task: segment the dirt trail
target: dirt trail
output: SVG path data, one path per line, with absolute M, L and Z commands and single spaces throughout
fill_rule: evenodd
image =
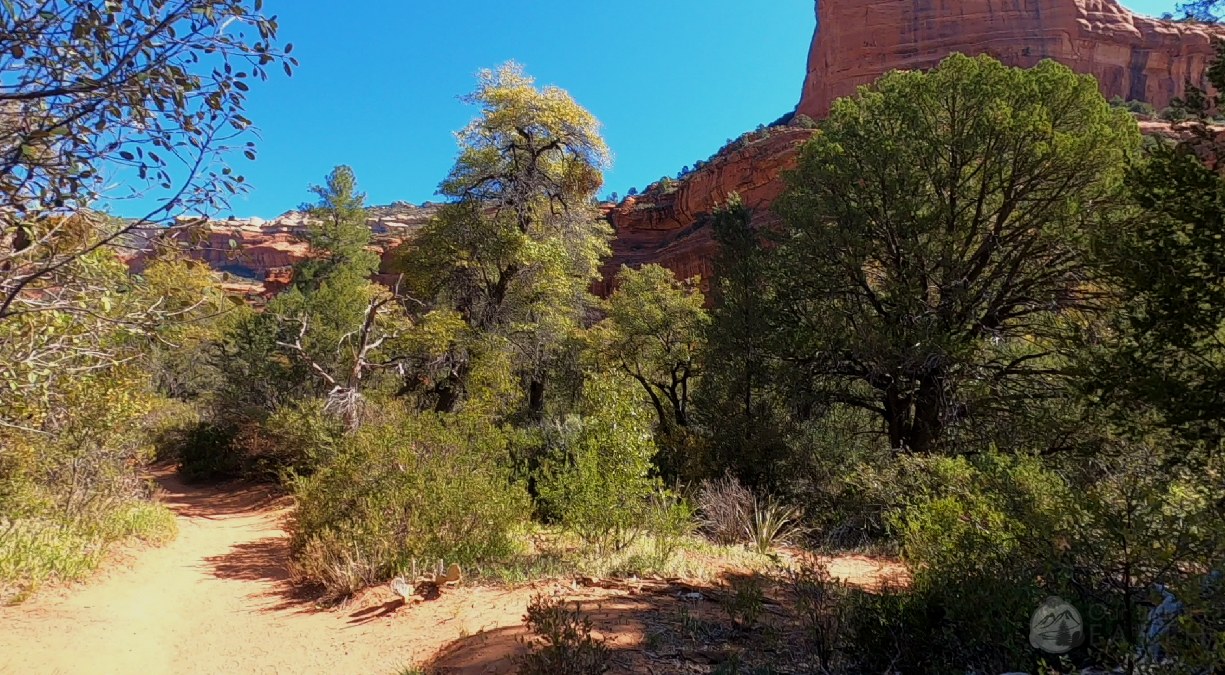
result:
M 524 650 L 523 612 L 533 594 L 544 592 L 582 602 L 614 654 L 614 672 L 643 672 L 645 636 L 651 624 L 675 611 L 679 596 L 672 587 L 654 591 L 598 588 L 548 582 L 517 588 L 463 588 L 446 591 L 440 598 L 406 607 L 385 588 L 369 589 L 344 610 L 320 611 L 308 599 L 297 596 L 287 578 L 288 542 L 282 523 L 290 506 L 261 487 L 203 487 L 186 485 L 167 469 L 156 476 L 164 488 L 163 501 L 177 513 L 179 537 L 165 547 L 134 551 L 86 583 L 47 591 L 22 605 L 0 608 L 0 674 L 44 674 L 342 673 L 393 674 L 408 666 L 427 664 L 445 673 L 502 674 L 513 672 L 513 657 Z M 856 556 L 828 561 L 834 575 L 866 585 L 896 572 L 895 565 Z
M 400 611 L 412 613 L 412 621 L 395 620 L 378 606 L 356 611 L 319 611 L 309 602 L 295 596 L 286 576 L 287 538 L 280 524 L 288 505 L 272 500 L 262 488 L 245 488 L 237 491 L 185 485 L 171 474 L 162 474 L 163 499 L 178 515 L 180 535 L 168 546 L 136 552 L 86 584 L 47 592 L 22 605 L 0 608 L 0 673 L 126 674 L 197 673 L 392 673 L 430 657 L 443 646 L 465 635 L 519 623 L 530 590 L 465 589 L 424 605 Z

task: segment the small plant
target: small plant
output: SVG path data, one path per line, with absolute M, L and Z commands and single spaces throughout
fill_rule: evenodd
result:
M 757 623 L 760 618 L 765 606 L 765 594 L 764 583 L 759 575 L 733 576 L 729 581 L 729 594 L 722 600 L 722 607 L 732 621 L 739 630 L 746 631 L 751 630 Z
M 745 527 L 755 500 L 754 495 L 733 476 L 729 474 L 720 479 L 703 481 L 697 493 L 697 504 L 700 515 L 701 528 L 705 534 L 717 543 L 726 545 L 739 543 L 745 541 Z
M 652 538 L 651 542 L 652 566 L 658 569 L 664 569 L 686 537 L 691 534 L 694 526 L 692 510 L 684 498 L 666 490 L 658 490 L 653 497 L 648 514 L 648 530 Z
M 804 565 L 789 573 L 789 587 L 795 598 L 795 609 L 807 643 L 808 649 L 813 661 L 810 665 L 816 672 L 834 672 L 833 663 L 840 647 L 845 630 L 848 588 L 832 577 L 824 566 Z
M 581 605 L 572 611 L 568 610 L 563 601 L 538 594 L 530 601 L 524 619 L 530 630 L 542 639 L 544 644 L 518 659 L 519 673 L 526 675 L 597 675 L 609 670 L 609 651 L 603 641 L 592 636 L 592 621 L 581 613 Z
M 796 508 L 783 505 L 770 498 L 754 499 L 751 514 L 744 527 L 751 546 L 758 554 L 767 555 L 774 546 L 790 542 L 802 532 L 799 525 L 800 511 Z

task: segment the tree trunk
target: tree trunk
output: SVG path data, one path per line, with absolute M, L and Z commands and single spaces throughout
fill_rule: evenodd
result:
M 883 405 L 891 450 L 899 453 L 911 451 L 909 435 L 910 429 L 909 419 L 911 404 L 909 397 L 901 394 L 897 389 L 897 385 L 890 385 L 884 390 Z
M 532 378 L 529 384 L 528 391 L 528 410 L 530 418 L 534 420 L 542 418 L 545 401 L 545 383 L 543 375 Z
M 943 379 L 938 375 L 927 375 L 921 379 L 919 389 L 914 402 L 914 410 L 908 447 L 912 452 L 924 454 L 930 453 L 939 441 L 943 431 Z

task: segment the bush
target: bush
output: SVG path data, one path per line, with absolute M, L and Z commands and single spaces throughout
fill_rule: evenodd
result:
M 723 478 L 712 480 L 705 480 L 700 484 L 697 494 L 697 503 L 703 532 L 716 543 L 727 545 L 744 542 L 746 538 L 746 526 L 756 498 L 751 491 L 746 488 L 731 474 L 726 474 Z
M 343 422 L 336 416 L 325 412 L 323 399 L 302 399 L 278 408 L 265 419 L 249 418 L 239 414 L 228 414 L 194 421 L 163 433 L 158 441 L 160 456 L 176 458 L 183 477 L 189 480 L 212 480 L 242 477 L 263 480 L 288 481 L 292 475 L 310 475 L 333 455 L 344 432 Z
M 653 495 L 649 507 L 646 528 L 651 538 L 651 554 L 650 567 L 659 570 L 665 569 L 671 558 L 681 546 L 684 539 L 692 534 L 695 527 L 693 509 L 683 497 L 661 489 Z
M 519 660 L 519 673 L 526 675 L 596 675 L 606 672 L 610 666 L 609 651 L 603 641 L 592 637 L 592 622 L 581 613 L 581 606 L 572 611 L 567 610 L 563 601 L 538 594 L 529 603 L 524 619 L 530 630 L 543 639 L 543 646 L 528 653 Z
M 340 417 L 329 413 L 325 410 L 326 401 L 322 399 L 308 399 L 278 408 L 269 418 L 264 426 L 271 440 L 265 454 L 257 459 L 263 472 L 287 479 L 288 475 L 309 475 L 328 463 L 335 455 L 339 444 L 343 442 L 345 427 Z
M 313 475 L 297 477 L 291 483 L 299 505 L 290 528 L 295 574 L 301 579 L 322 585 L 333 598 L 343 596 L 370 584 L 385 581 L 412 568 L 414 564 L 443 560 L 464 565 L 508 558 L 519 548 L 513 533 L 526 521 L 529 504 L 525 488 L 510 481 L 506 434 L 486 422 L 459 415 L 388 413 L 386 419 L 355 432 Z
M 737 628 L 742 631 L 753 630 L 765 609 L 766 600 L 764 579 L 758 574 L 732 575 L 726 582 L 726 593 L 720 601 L 722 608 Z
M 180 473 L 187 481 L 196 481 L 236 477 L 244 473 L 240 454 L 235 449 L 237 428 L 210 421 L 195 421 L 184 428 L 168 432 L 159 442 L 159 455 L 176 459 Z
M 795 610 L 805 644 L 804 652 L 810 656 L 807 665 L 812 672 L 838 672 L 840 654 L 846 645 L 844 641 L 847 618 L 849 587 L 832 577 L 825 567 L 805 564 L 788 573 L 788 584 L 795 601 Z
M 818 126 L 816 122 L 809 116 L 802 114 L 798 114 L 789 122 L 789 126 L 791 126 L 806 129 L 816 129 Z
M 801 514 L 798 509 L 783 504 L 770 497 L 754 499 L 752 508 L 745 523 L 745 530 L 750 545 L 758 554 L 767 555 L 776 546 L 792 543 L 803 532 L 800 524 Z
M 148 497 L 139 475 L 140 468 L 152 457 L 152 449 L 146 442 L 146 431 L 165 402 L 153 395 L 137 372 L 115 367 L 61 383 L 57 392 L 59 404 L 45 413 L 38 432 L 0 425 L 0 603 L 21 600 L 45 582 L 78 580 L 95 568 L 111 543 L 135 536 L 158 544 L 175 536 L 174 517 L 163 507 L 143 501 Z
M 115 507 L 93 519 L 66 521 L 48 518 L 32 518 L 10 521 L 0 518 L 0 605 L 21 601 L 43 584 L 53 582 L 79 581 L 96 569 L 110 544 L 132 538 L 155 544 L 163 544 L 173 539 L 177 533 L 177 523 L 172 513 L 162 505 L 133 501 Z
M 640 405 L 634 391 L 611 380 L 596 378 L 585 385 L 582 417 L 567 419 L 564 433 L 556 441 L 555 456 L 543 462 L 536 483 L 545 511 L 556 514 L 560 523 L 602 554 L 623 550 L 632 543 L 649 524 L 651 498 L 660 488 L 659 480 L 651 476 L 656 448 L 653 438 L 653 413 Z
M 1032 669 L 1035 655 L 1027 640 L 1029 617 L 1045 596 L 1063 592 L 1053 571 L 1059 556 L 1058 535 L 1074 512 L 1066 483 L 1035 458 L 986 453 L 972 461 L 962 458 L 902 458 L 901 471 L 913 475 L 910 489 L 915 490 L 908 504 L 890 518 L 914 577 L 910 589 L 887 590 L 876 596 L 853 594 L 854 605 L 850 611 L 851 637 L 863 670 L 891 667 L 904 672 L 1001 672 Z

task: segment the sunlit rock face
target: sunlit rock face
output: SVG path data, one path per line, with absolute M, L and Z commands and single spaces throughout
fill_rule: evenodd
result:
M 1168 22 L 1137 16 L 1113 0 L 820 0 L 816 5 L 818 22 L 810 52 L 808 71 L 797 113 L 819 120 L 828 114 L 831 103 L 892 70 L 932 68 L 951 53 L 988 54 L 1010 65 L 1028 67 L 1050 57 L 1081 73 L 1095 76 L 1106 98 L 1147 101 L 1159 110 L 1184 93 L 1187 80 L 1203 88 L 1205 70 L 1214 55 L 1212 38 L 1225 35 L 1225 28 Z M 768 138 L 718 154 L 710 163 L 681 182 L 674 193 L 623 203 L 609 214 L 617 233 L 612 259 L 605 266 L 605 278 L 597 290 L 610 292 L 612 276 L 621 265 L 659 262 L 683 277 L 711 277 L 715 246 L 705 217 L 735 191 L 755 210 L 754 224 L 760 226 L 774 221 L 769 208 L 783 190 L 782 171 L 794 165 L 798 148 L 813 132 L 796 128 L 774 128 Z M 1176 137 L 1181 133 L 1162 122 L 1145 122 L 1143 132 Z
M 214 269 L 228 274 L 228 282 L 244 289 L 245 294 L 272 294 L 288 286 L 292 279 L 292 267 L 309 256 L 309 246 L 299 238 L 306 225 L 306 215 L 298 211 L 291 211 L 271 220 L 256 218 L 214 220 L 200 225 L 185 223 L 174 235 L 189 258 L 204 262 Z M 370 207 L 367 211 L 367 221 L 372 233 L 371 248 L 380 254 L 380 268 L 375 279 L 393 284 L 394 249 L 402 242 L 411 237 L 437 213 L 438 207 L 430 204 L 419 206 L 401 202 L 391 205 Z M 138 273 L 143 268 L 148 251 L 143 249 L 128 257 L 128 266 Z
M 782 192 L 781 173 L 794 165 L 799 147 L 812 136 L 812 130 L 790 127 L 774 127 L 744 137 L 677 184 L 675 190 L 667 193 L 651 192 L 639 198 L 630 198 L 610 211 L 609 218 L 616 233 L 612 257 L 603 265 L 604 279 L 595 290 L 602 295 L 611 292 L 615 275 L 622 265 L 635 267 L 648 263 L 658 263 L 674 271 L 679 278 L 702 277 L 707 283 L 712 277 L 716 248 L 708 218 L 736 192 L 754 212 L 754 226 L 762 226 L 773 219 L 769 207 Z
M 835 99 L 848 95 L 888 71 L 930 68 L 951 53 L 988 54 L 1011 66 L 1031 67 L 1044 58 L 1054 59 L 1081 73 L 1095 76 L 1106 98 L 1145 101 L 1161 109 L 1183 93 L 1187 81 L 1204 86 L 1204 72 L 1213 55 L 1212 37 L 1224 34 L 1218 27 L 1162 21 L 1136 15 L 1113 0 L 819 0 L 817 7 L 818 26 L 810 52 L 807 75 L 798 111 L 814 118 L 824 117 Z

